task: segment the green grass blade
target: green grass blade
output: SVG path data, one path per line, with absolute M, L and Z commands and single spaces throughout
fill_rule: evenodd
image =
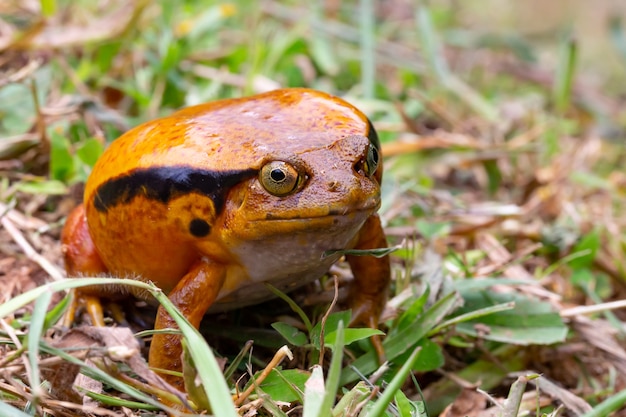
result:
M 623 390 L 608 398 L 588 412 L 581 416 L 584 417 L 601 417 L 610 415 L 611 413 L 619 410 L 623 410 L 623 408 L 626 404 L 626 390 Z
M 0 318 L 3 318 L 42 296 L 47 292 L 53 292 L 62 291 L 85 286 L 98 285 L 128 285 L 144 289 L 148 291 L 162 291 L 154 285 L 131 279 L 105 278 L 69 278 L 45 284 L 29 291 L 21 294 L 0 305 Z
M 360 32 L 361 71 L 361 82 L 363 90 L 363 96 L 367 99 L 371 99 L 375 97 L 375 75 L 376 71 L 375 54 L 375 17 L 374 4 L 373 0 L 361 0 L 359 6 L 360 18 L 359 22 Z
M 273 293 L 278 297 L 282 299 L 287 302 L 290 307 L 293 311 L 297 313 L 307 329 L 307 332 L 310 334 L 312 330 L 313 326 L 311 322 L 304 311 L 300 308 L 301 307 L 287 295 L 275 287 L 268 283 L 265 283 L 266 287 Z
M 322 408 L 326 391 L 324 384 L 323 372 L 321 366 L 315 364 L 310 377 L 305 384 L 305 394 L 303 408 L 303 417 L 322 417 L 326 415 Z
M 111 406 L 120 407 L 124 407 L 132 409 L 138 409 L 151 411 L 155 411 L 160 410 L 160 408 L 146 403 L 127 400 L 128 399 L 122 399 L 118 397 L 87 391 L 85 395 L 103 404 Z
M 33 417 L 29 414 L 25 413 L 22 411 L 10 405 L 0 401 L 0 415 L 4 416 L 19 417 Z
M 453 74 L 452 74 L 446 61 L 442 46 L 438 38 L 432 22 L 432 18 L 429 9 L 425 7 L 418 7 L 416 13 L 416 21 L 419 36 L 424 55 L 432 73 L 443 86 L 485 119 L 493 122 L 497 120 L 499 111 L 478 92 Z
M 522 396 L 525 390 L 528 381 L 528 377 L 524 376 L 520 376 L 511 386 L 508 396 L 504 403 L 503 408 L 502 417 L 517 417 L 519 410 L 522 400 Z
M 429 65 L 431 71 L 443 85 L 447 84 L 450 74 L 449 68 L 444 58 L 444 54 L 440 43 L 436 36 L 436 32 L 433 26 L 431 17 L 429 11 L 426 7 L 418 7 L 416 11 L 416 19 L 420 41 L 424 57 Z
M 401 249 L 401 245 L 386 248 L 364 249 L 352 249 L 330 250 L 323 252 L 323 258 L 339 254 L 342 255 L 367 256 L 373 256 L 377 258 L 381 258 Z
M 334 404 L 337 391 L 339 387 L 341 372 L 341 368 L 343 356 L 344 340 L 344 325 L 343 321 L 340 321 L 335 334 L 336 339 L 332 348 L 332 354 L 331 363 L 328 371 L 326 385 L 326 390 L 321 409 L 328 415 Z
M 231 360 L 229 365 L 226 369 L 223 374 L 225 379 L 229 379 L 235 372 L 240 364 L 253 346 L 253 340 L 248 340 L 240 351 L 235 358 Z
M 454 325 L 460 323 L 482 317 L 488 315 L 503 311 L 511 310 L 511 309 L 515 308 L 515 302 L 508 302 L 499 304 L 489 307 L 483 308 L 466 313 L 445 321 L 440 324 L 431 330 L 427 335 L 433 335 L 446 328 Z
M 28 355 L 30 367 L 29 380 L 33 395 L 33 400 L 36 404 L 39 397 L 43 394 L 41 391 L 41 377 L 39 367 L 39 345 L 43 335 L 47 309 L 52 299 L 52 292 L 48 291 L 43 293 L 41 297 L 38 297 L 35 303 L 28 333 L 28 339 L 27 343 L 28 349 Z
M 553 98 L 556 110 L 562 113 L 569 107 L 570 103 L 572 87 L 575 73 L 578 51 L 577 42 L 573 39 L 569 38 L 563 42 L 561 47 L 559 63 L 556 74 L 553 94 Z
M 609 26 L 609 30 L 610 38 L 612 42 L 615 49 L 622 59 L 622 60 L 626 60 L 626 34 L 624 30 L 623 19 L 617 16 L 613 16 L 615 17 L 610 18 Z
M 63 299 L 49 310 L 46 315 L 44 324 L 44 328 L 47 329 L 54 325 L 62 318 L 70 304 L 72 297 L 68 293 Z
M 229 388 L 224 378 L 219 365 L 211 349 L 205 340 L 196 328 L 191 325 L 188 321 L 173 304 L 165 294 L 159 291 L 152 293 L 163 307 L 171 316 L 175 320 L 188 344 L 189 351 L 197 368 L 198 374 L 211 405 L 212 411 L 216 416 L 223 417 L 238 417 L 230 392 Z
M 411 355 L 391 381 L 382 394 L 371 409 L 367 415 L 367 417 L 378 417 L 383 416 L 387 407 L 393 399 L 397 391 L 401 389 L 405 380 L 419 356 L 421 349 L 418 347 L 413 351 Z

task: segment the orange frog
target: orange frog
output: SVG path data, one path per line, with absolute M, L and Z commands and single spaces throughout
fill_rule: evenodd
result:
M 386 247 L 385 236 L 376 212 L 379 207 L 382 170 L 379 139 L 371 123 L 363 113 L 337 97 L 309 89 L 283 89 L 246 98 L 223 100 L 186 108 L 167 117 L 141 124 L 114 141 L 98 161 L 86 184 L 84 202 L 69 215 L 62 236 L 66 267 L 69 276 L 113 275 L 151 281 L 161 288 L 196 328 L 206 312 L 229 309 L 264 301 L 272 296 L 263 283 L 268 282 L 286 292 L 321 277 L 341 255 L 324 256 L 325 251 L 350 248 L 367 249 Z M 390 279 L 389 257 L 346 256 L 354 275 L 350 298 L 354 320 L 376 328 Z M 181 370 L 181 347 L 179 335 L 155 335 L 150 348 L 149 364 L 155 368 Z M 93 287 L 80 290 L 97 325 L 103 323 L 97 298 L 122 291 L 118 288 Z M 156 329 L 176 327 L 175 322 L 162 307 L 157 310 Z M 180 388 L 180 378 L 165 377 Z

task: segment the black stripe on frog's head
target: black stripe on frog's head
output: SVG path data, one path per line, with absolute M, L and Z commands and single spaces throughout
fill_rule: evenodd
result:
M 213 202 L 216 214 L 220 213 L 223 207 L 227 193 L 234 186 L 242 181 L 254 177 L 259 172 L 255 169 L 216 171 L 199 169 L 186 166 L 170 166 L 166 167 L 141 168 L 111 179 L 101 184 L 97 189 L 93 197 L 94 207 L 100 212 L 105 212 L 119 204 L 128 204 L 136 197 L 141 195 L 148 199 L 166 204 L 172 199 L 185 194 L 194 192 L 209 197 Z

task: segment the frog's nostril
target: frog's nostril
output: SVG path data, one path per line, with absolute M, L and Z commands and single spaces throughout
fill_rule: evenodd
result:
M 333 180 L 328 182 L 328 190 L 332 192 L 340 191 L 339 190 L 340 188 L 339 181 Z

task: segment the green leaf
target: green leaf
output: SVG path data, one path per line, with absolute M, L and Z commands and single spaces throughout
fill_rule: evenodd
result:
M 230 393 L 219 366 L 205 340 L 200 334 L 182 315 L 162 291 L 154 285 L 133 279 L 109 278 L 73 278 L 69 279 L 61 279 L 40 286 L 17 296 L 0 305 L 0 319 L 35 300 L 41 297 L 46 297 L 46 293 L 71 289 L 86 286 L 103 285 L 130 286 L 139 288 L 152 294 L 174 319 L 188 343 L 189 351 L 198 369 L 198 374 L 216 415 L 227 417 L 237 417 Z M 98 369 L 87 366 L 81 361 L 60 350 L 41 344 L 41 351 L 61 357 L 65 360 L 81 366 L 82 372 L 87 376 L 103 381 L 114 388 L 131 396 L 165 410 L 170 409 L 134 388 L 127 385 Z
M 415 362 L 412 370 L 418 372 L 428 372 L 439 368 L 443 366 L 445 362 L 445 360 L 441 346 L 427 338 L 423 338 L 417 345 L 422 349 L 419 356 Z M 394 363 L 399 364 L 404 363 L 408 358 L 409 356 L 408 351 L 394 360 Z
M 303 346 L 308 343 L 308 339 L 306 335 L 297 328 L 286 323 L 280 322 L 276 322 L 271 325 L 274 329 L 280 333 L 282 337 L 286 339 L 290 344 L 297 346 Z
M 528 298 L 520 294 L 512 293 L 481 292 L 464 293 L 465 305 L 456 312 L 460 315 L 497 305 L 511 302 L 515 302 L 515 308 L 481 317 L 476 319 L 457 324 L 457 330 L 463 333 L 489 340 L 519 345 L 542 344 L 551 344 L 564 341 L 568 331 L 559 314 L 552 310 L 552 306 L 548 303 Z M 479 334 L 477 328 L 481 327 L 487 329 Z
M 573 271 L 573 272 L 570 278 L 570 282 L 586 291 L 590 291 L 595 281 L 595 278 L 592 272 L 587 268 L 581 268 Z
M 80 160 L 89 166 L 93 167 L 98 159 L 101 155 L 104 150 L 102 143 L 98 139 L 92 138 L 85 141 L 76 151 L 76 153 Z
M 182 58 L 181 44 L 174 39 L 173 33 L 169 30 L 165 30 L 160 42 L 161 56 L 161 64 L 160 73 L 164 74 L 176 67 Z
M 328 39 L 324 36 L 314 36 L 308 38 L 309 42 L 308 43 L 313 61 L 317 64 L 324 73 L 333 76 L 338 75 L 340 68 L 338 65 L 339 60 L 337 58 Z
M 393 326 L 390 332 L 390 336 L 394 334 L 404 330 L 414 322 L 415 318 L 419 316 L 422 312 L 430 294 L 430 286 L 427 286 L 424 292 L 417 298 L 415 298 L 413 302 L 400 317 L 396 326 Z
M 333 332 L 337 330 L 339 322 L 349 323 L 351 318 L 351 311 L 348 310 L 334 313 L 329 315 L 325 322 L 324 333 L 326 335 Z M 320 320 L 313 328 L 310 334 L 311 343 L 318 349 L 320 349 L 320 338 L 322 322 Z M 326 343 L 326 336 L 324 340 Z
M 497 160 L 484 160 L 483 164 L 488 180 L 488 190 L 490 195 L 494 195 L 497 191 L 502 181 L 502 175 L 499 168 Z
M 3 130 L 10 134 L 22 134 L 28 131 L 33 124 L 35 111 L 33 97 L 29 88 L 26 84 L 18 83 L 12 83 L 0 88 L 0 131 Z
M 359 32 L 361 80 L 361 87 L 363 91 L 363 96 L 368 99 L 374 98 L 376 82 L 376 59 L 375 46 L 376 48 L 377 19 L 374 0 L 363 0 L 359 2 L 358 17 L 359 15 Z
M 40 0 L 41 10 L 42 14 L 46 17 L 50 17 L 54 15 L 55 14 L 57 9 L 57 5 L 56 0 Z
M 69 150 L 70 146 L 70 141 L 55 129 L 49 129 L 51 143 L 50 166 L 50 177 L 56 180 L 65 181 L 70 180 L 75 171 L 75 165 L 72 155 Z
M 281 370 L 273 369 L 263 382 L 260 384 L 260 388 L 275 401 L 293 402 L 298 401 L 302 401 L 302 395 L 305 389 L 305 384 L 311 375 L 311 373 L 303 370 L 297 369 Z
M 574 269 L 578 269 L 587 268 L 591 266 L 595 258 L 597 252 L 600 246 L 600 237 L 598 231 L 594 230 L 586 235 L 576 244 L 572 250 L 572 253 L 578 253 L 581 255 L 569 261 L 569 266 Z
M 429 417 L 424 411 L 424 405 L 423 401 L 410 401 L 402 391 L 403 390 L 398 390 L 395 395 L 394 400 L 399 412 L 401 417 Z
M 384 332 L 377 329 L 365 328 L 349 328 L 344 330 L 344 341 L 343 345 L 347 346 L 357 341 L 361 340 L 366 339 L 375 335 L 384 335 Z M 333 331 L 325 335 L 324 341 L 327 346 L 335 343 L 337 332 Z
M 445 236 L 449 234 L 451 230 L 451 222 L 437 222 L 427 221 L 423 219 L 419 219 L 416 223 L 416 227 L 419 233 L 426 239 L 432 239 L 436 237 L 440 237 Z
M 359 381 L 351 390 L 344 394 L 343 394 L 333 410 L 332 416 L 351 416 L 356 415 L 355 408 L 370 395 L 371 392 L 364 381 Z
M 396 404 L 400 417 L 412 417 L 414 410 L 411 403 L 402 390 L 398 390 L 394 397 L 394 403 Z

